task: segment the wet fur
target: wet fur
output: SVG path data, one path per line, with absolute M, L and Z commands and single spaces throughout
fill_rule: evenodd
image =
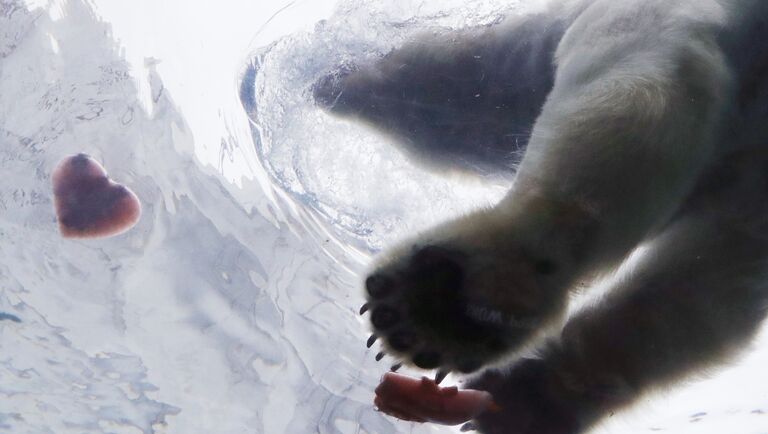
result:
M 361 120 L 401 139 L 404 150 L 432 168 L 515 174 L 513 188 L 500 203 L 422 233 L 381 255 L 365 283 L 373 328 L 391 355 L 425 369 L 479 373 L 469 386 L 491 391 L 504 411 L 480 417 L 476 422 L 483 433 L 580 433 L 615 409 L 630 404 L 643 393 L 728 359 L 748 342 L 763 321 L 768 305 L 768 202 L 767 93 L 768 75 L 768 8 L 755 0 L 597 0 L 568 2 L 511 18 L 493 26 L 425 36 L 389 54 L 376 63 L 332 72 L 317 82 L 313 92 L 318 103 L 333 113 Z M 579 283 L 615 271 L 640 244 L 648 249 L 600 301 L 565 319 L 569 296 Z M 509 355 L 532 343 L 539 347 L 536 359 L 516 360 Z M 559 331 L 546 341 L 536 339 L 547 329 Z

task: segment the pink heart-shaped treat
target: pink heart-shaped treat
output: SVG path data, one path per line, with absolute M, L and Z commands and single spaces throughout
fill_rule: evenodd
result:
M 113 236 L 128 230 L 137 222 L 141 213 L 141 206 L 137 196 L 126 187 L 110 180 L 105 169 L 91 157 L 83 153 L 64 158 L 54 170 L 52 176 L 54 195 L 54 203 L 61 234 L 67 238 L 92 238 Z

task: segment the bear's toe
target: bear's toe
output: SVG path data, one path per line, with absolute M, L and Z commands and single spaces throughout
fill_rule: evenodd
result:
M 476 371 L 508 349 L 507 329 L 501 324 L 485 321 L 472 314 L 474 304 L 467 302 L 471 297 L 467 294 L 466 279 L 467 255 L 459 250 L 431 245 L 424 245 L 413 249 L 411 254 L 403 261 L 380 269 L 368 276 L 364 283 L 367 300 L 360 313 L 369 312 L 375 340 L 381 339 L 386 350 L 399 359 L 423 369 L 437 369 L 470 373 Z

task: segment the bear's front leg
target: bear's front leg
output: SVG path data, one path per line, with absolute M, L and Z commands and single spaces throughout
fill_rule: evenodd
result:
M 501 207 L 480 211 L 440 226 L 386 253 L 365 281 L 367 304 L 375 337 L 382 337 L 387 351 L 421 368 L 470 373 L 521 346 L 537 333 L 558 322 L 565 308 L 569 284 L 580 272 L 581 256 L 600 223 L 590 217 L 589 212 L 575 204 L 558 203 L 539 197 L 536 202 L 520 208 L 523 214 Z

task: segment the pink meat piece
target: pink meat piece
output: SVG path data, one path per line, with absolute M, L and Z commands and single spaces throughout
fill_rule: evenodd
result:
M 498 411 L 498 406 L 494 403 L 491 395 L 487 392 L 474 390 L 460 390 L 455 386 L 441 388 L 432 380 L 426 377 L 419 379 L 393 373 L 386 373 L 375 391 L 376 395 L 374 403 L 381 411 L 403 420 L 415 422 L 428 422 L 446 425 L 457 425 L 468 421 L 485 411 Z

